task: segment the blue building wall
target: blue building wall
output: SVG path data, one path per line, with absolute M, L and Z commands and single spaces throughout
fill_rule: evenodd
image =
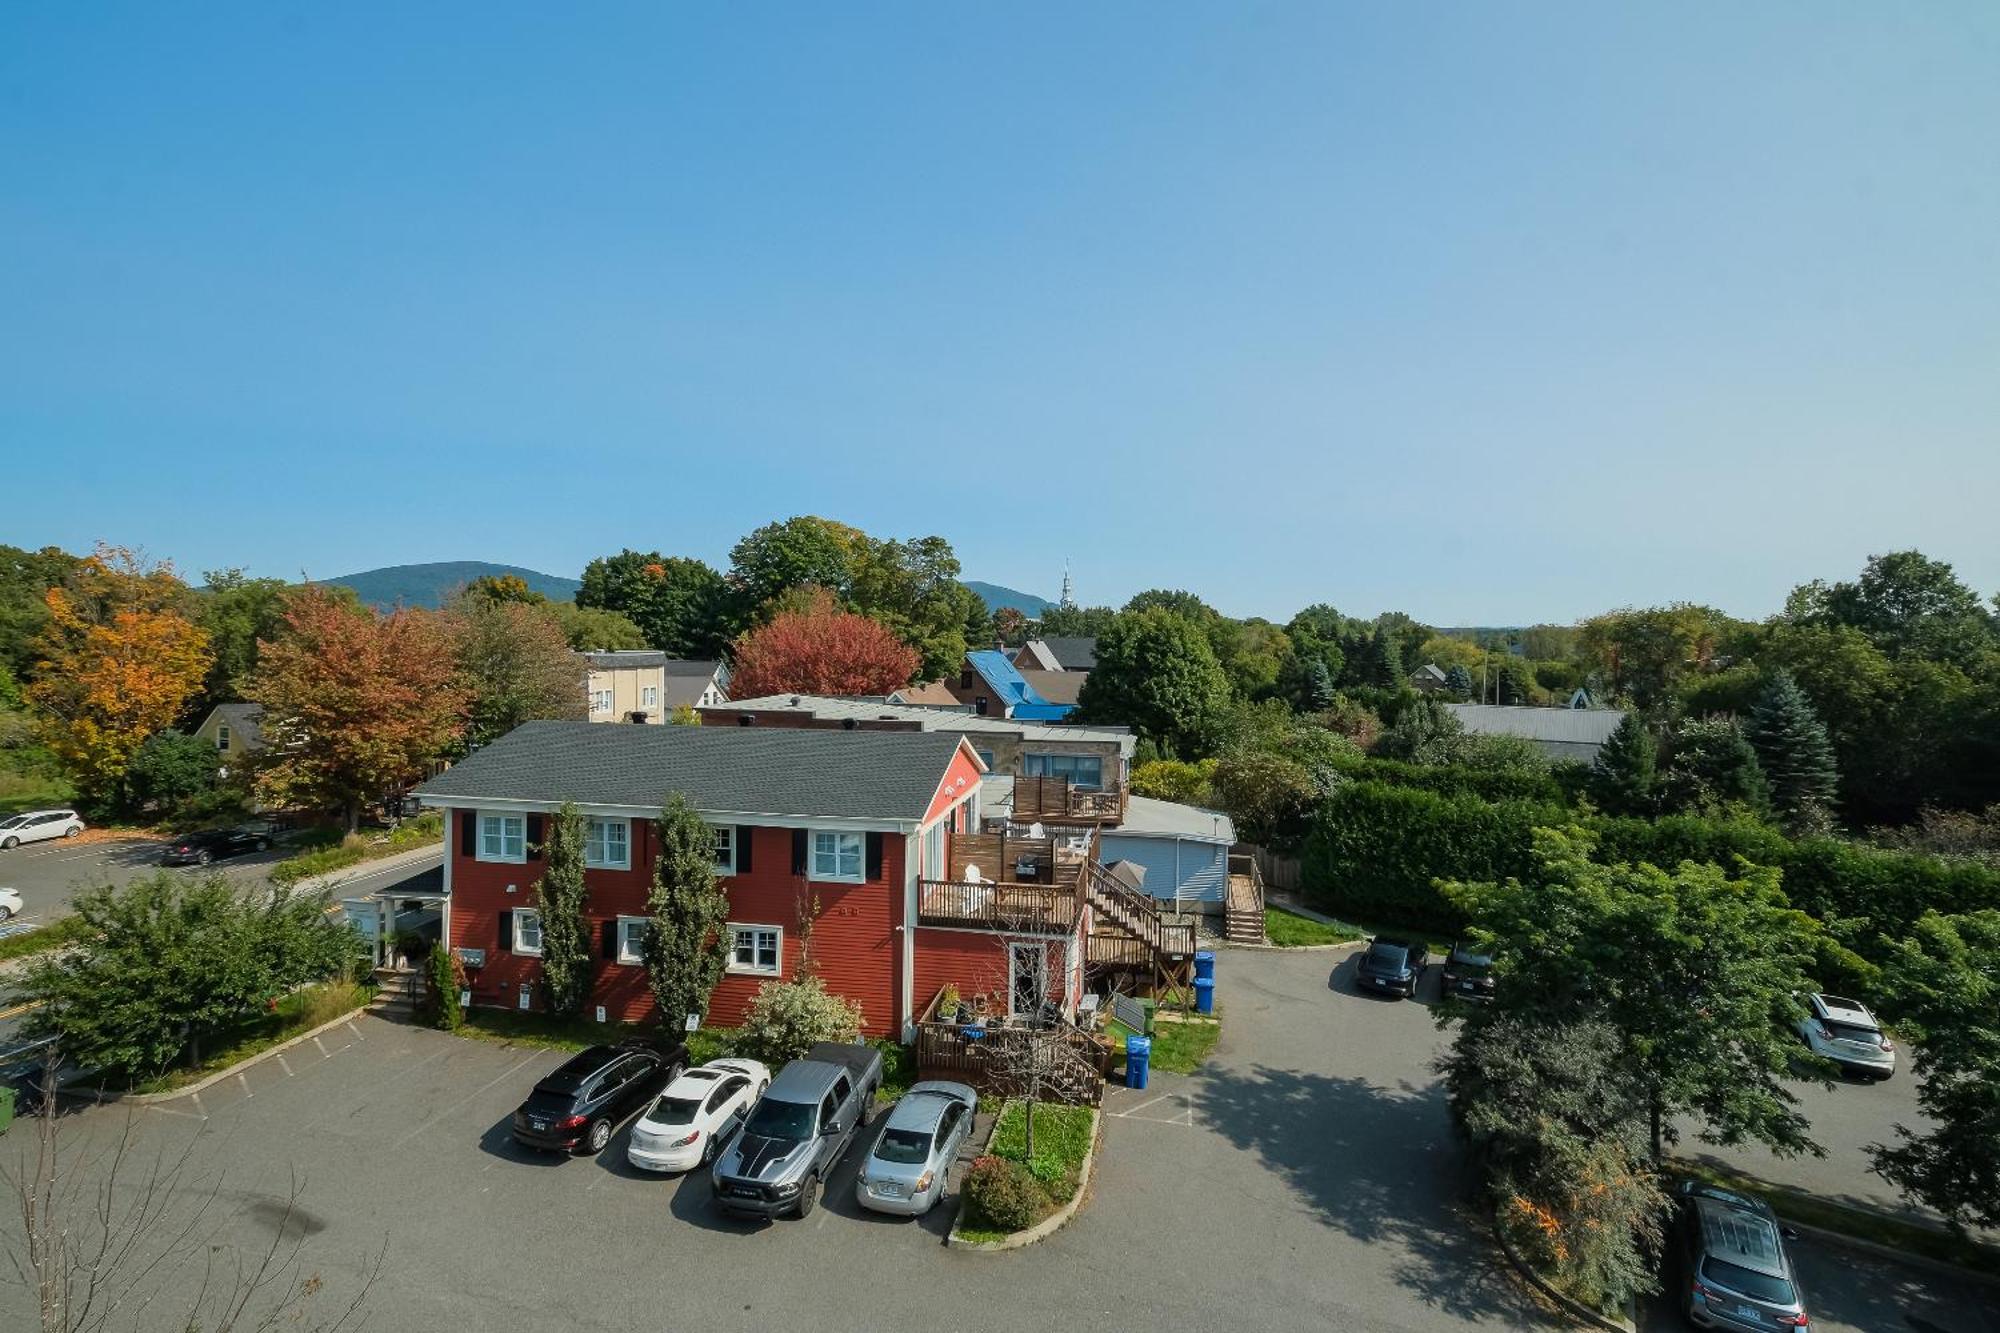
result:
M 1120 859 L 1145 866 L 1144 890 L 1156 898 L 1172 900 L 1178 895 L 1184 903 L 1223 903 L 1225 895 L 1229 844 L 1210 840 L 1163 836 L 1137 836 L 1106 829 L 1101 836 L 1101 862 L 1107 865 Z

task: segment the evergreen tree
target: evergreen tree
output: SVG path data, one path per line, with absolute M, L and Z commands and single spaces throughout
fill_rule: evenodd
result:
M 1719 814 L 1734 806 L 1762 816 L 1769 812 L 1769 790 L 1755 752 L 1734 720 L 1726 718 L 1685 721 L 1676 731 L 1671 759 L 1662 772 L 1658 795 L 1666 809 Z
M 1360 664 L 1361 683 L 1392 689 L 1402 687 L 1405 678 L 1398 647 L 1385 628 L 1378 625 L 1366 641 Z
M 1627 713 L 1600 750 L 1592 767 L 1589 783 L 1590 796 L 1603 809 L 1610 814 L 1633 815 L 1650 813 L 1654 806 L 1657 757 L 1656 743 L 1637 713 Z
M 551 1014 L 566 1017 L 579 1013 L 590 990 L 592 962 L 584 910 L 587 892 L 584 873 L 585 818 L 573 803 L 565 803 L 548 822 L 548 835 L 543 847 L 545 871 L 533 887 L 532 897 L 541 919 L 542 942 L 541 975 L 546 1006 Z
M 728 916 L 728 899 L 717 883 L 715 867 L 716 832 L 675 793 L 655 823 L 658 847 L 647 904 L 651 920 L 643 951 L 652 993 L 665 1023 L 676 1025 L 686 1014 L 706 1012 L 711 993 L 724 975 L 730 945 L 724 934 Z
M 1782 668 L 1773 673 L 1750 716 L 1746 732 L 1768 782 L 1772 804 L 1789 828 L 1806 831 L 1824 824 L 1836 791 L 1837 775 L 1831 742 L 1813 707 L 1790 673 Z
M 1305 699 L 1308 712 L 1320 712 L 1331 708 L 1336 704 L 1337 696 L 1333 675 L 1324 660 L 1315 658 L 1310 665 L 1306 682 Z
M 1473 682 L 1468 668 L 1462 664 L 1454 664 L 1446 671 L 1446 687 L 1460 700 L 1469 699 L 1473 692 Z

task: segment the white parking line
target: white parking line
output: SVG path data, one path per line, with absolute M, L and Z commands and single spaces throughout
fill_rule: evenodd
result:
M 254 1096 L 243 1072 L 239 1071 L 235 1076 L 240 1085 L 246 1098 Z
M 1151 1099 L 1118 1114 L 1122 1116 L 1135 1115 L 1149 1107 L 1170 1099 L 1177 1094 L 1168 1093 Z
M 404 1136 L 392 1143 L 391 1150 L 400 1149 L 441 1119 L 474 1100 L 513 1075 L 520 1069 L 547 1053 L 533 1050 L 499 1075 L 460 1099 L 440 1108 Z
M 279 1053 L 274 1057 L 289 1078 L 295 1075 L 290 1066 L 285 1059 L 283 1053 Z

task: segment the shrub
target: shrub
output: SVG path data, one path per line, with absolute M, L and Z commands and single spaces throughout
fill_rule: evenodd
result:
M 1053 1206 L 1050 1197 L 1026 1166 L 994 1155 L 986 1155 L 976 1159 L 968 1171 L 962 1189 L 966 1225 L 1006 1232 L 1016 1232 L 1032 1226 L 1050 1212 Z
M 1207 806 L 1211 800 L 1210 785 L 1217 762 L 1212 759 L 1193 762 L 1164 759 L 1138 765 L 1132 770 L 1129 787 L 1134 795 L 1198 806 Z
M 801 1057 L 817 1041 L 852 1042 L 858 1039 L 863 1016 L 859 1005 L 830 993 L 816 976 L 793 982 L 764 982 L 752 1002 L 742 1028 L 742 1044 L 746 1052 L 774 1066 Z
M 427 995 L 434 1026 L 447 1031 L 457 1030 L 463 1020 L 457 997 L 464 984 L 463 968 L 452 949 L 441 942 L 430 953 L 426 963 Z

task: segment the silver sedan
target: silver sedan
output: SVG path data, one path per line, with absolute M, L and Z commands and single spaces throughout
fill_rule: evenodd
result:
M 929 1081 L 916 1083 L 888 1115 L 861 1168 L 856 1183 L 856 1201 L 866 1209 L 912 1217 L 928 1212 L 944 1196 L 949 1170 L 973 1124 L 978 1095 L 970 1086 L 955 1082 Z

